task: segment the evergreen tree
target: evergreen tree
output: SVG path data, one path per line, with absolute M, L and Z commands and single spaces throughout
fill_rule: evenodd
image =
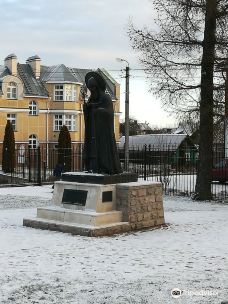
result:
M 68 128 L 64 125 L 63 125 L 60 131 L 58 141 L 58 164 L 64 166 L 64 171 L 70 171 L 71 169 L 71 139 L 70 134 Z
M 3 149 L 2 168 L 3 172 L 7 173 L 11 173 L 14 171 L 15 163 L 15 142 L 14 133 L 12 125 L 10 121 L 7 121 L 6 127 L 5 128 L 5 132 L 3 144 Z

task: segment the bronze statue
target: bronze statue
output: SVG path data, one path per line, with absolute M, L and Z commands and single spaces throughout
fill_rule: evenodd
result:
M 114 113 L 112 101 L 109 95 L 105 93 L 106 83 L 102 76 L 96 72 L 88 72 L 85 77 L 86 86 L 90 90 L 91 94 L 87 102 L 84 102 L 83 108 L 85 125 L 84 155 L 84 166 L 86 171 L 94 173 L 109 174 L 109 175 L 121 173 L 122 172 L 118 155 L 114 131 Z

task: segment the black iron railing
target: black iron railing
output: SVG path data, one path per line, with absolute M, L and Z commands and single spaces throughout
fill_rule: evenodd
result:
M 127 171 L 137 173 L 140 180 L 162 181 L 164 193 L 171 195 L 184 195 L 189 196 L 194 195 L 198 166 L 198 152 L 197 147 L 167 145 L 165 146 L 145 146 L 140 148 L 136 147 L 129 150 L 129 163 Z M 15 166 L 13 172 L 5 173 L 0 171 L 0 183 L 11 183 L 18 184 L 35 183 L 40 185 L 45 182 L 52 182 L 56 179 L 55 170 L 59 163 L 59 160 L 64 163 L 62 170 L 83 171 L 83 160 L 82 155 L 83 147 L 81 145 L 70 149 L 48 149 L 43 148 L 31 149 L 25 149 L 23 153 L 19 150 L 15 150 Z M 213 172 L 212 191 L 214 198 L 224 199 L 228 197 L 228 159 L 226 162 L 226 155 L 228 155 L 221 146 L 215 145 L 213 153 Z M 122 168 L 125 168 L 124 161 L 124 150 L 119 148 L 119 155 Z M 2 156 L 0 152 L 0 169 L 1 171 Z

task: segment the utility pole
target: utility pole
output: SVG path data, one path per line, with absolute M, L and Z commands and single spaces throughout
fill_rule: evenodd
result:
M 125 171 L 128 171 L 129 165 L 129 65 L 127 65 L 126 68 L 126 84 L 125 101 Z
M 124 148 L 125 156 L 124 154 L 125 159 L 124 164 L 124 170 L 127 171 L 128 171 L 129 165 L 129 80 L 130 76 L 129 72 L 130 68 L 129 67 L 129 63 L 127 60 L 120 58 L 115 58 L 120 62 L 126 62 L 127 64 L 126 68 L 125 69 L 125 76 L 126 80 L 125 87 L 125 143 Z

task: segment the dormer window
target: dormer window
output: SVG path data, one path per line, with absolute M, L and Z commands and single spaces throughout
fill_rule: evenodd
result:
M 14 82 L 10 82 L 7 87 L 7 99 L 17 99 L 17 84 Z

